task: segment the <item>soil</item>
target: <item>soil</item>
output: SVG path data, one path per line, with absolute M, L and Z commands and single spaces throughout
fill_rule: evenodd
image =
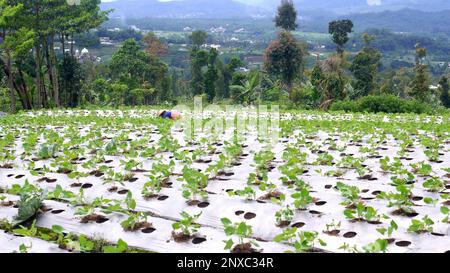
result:
M 275 191 L 270 192 L 265 195 L 264 195 L 257 199 L 260 200 L 271 200 L 272 198 L 279 199 L 280 199 L 280 198 L 282 194 L 280 191 L 275 190 Z
M 0 165 L 0 168 L 5 169 L 13 169 L 14 167 L 14 165 L 12 164 L 3 164 L 5 165 Z
M 282 221 L 279 223 L 275 225 L 280 228 L 284 228 L 289 226 L 291 222 L 289 221 Z
M 195 200 L 191 200 L 187 201 L 187 204 L 190 206 L 195 206 L 201 203 L 201 201 Z
M 402 247 L 407 247 L 412 244 L 410 243 L 412 242 L 407 241 L 399 241 L 395 243 L 397 246 Z
M 199 208 L 205 208 L 209 206 L 211 204 L 208 202 L 202 202 L 197 205 Z
M 251 212 L 247 212 L 244 216 L 245 219 L 248 220 L 252 219 L 256 217 L 256 214 Z
M 328 231 L 323 231 L 323 233 L 324 233 L 331 236 L 338 236 L 340 232 L 340 230 L 332 230 Z
M 159 195 L 157 194 L 150 194 L 152 195 L 148 195 L 144 196 L 144 198 L 145 200 L 149 200 L 154 199 L 159 197 Z
M 161 187 L 164 188 L 172 188 L 173 183 L 171 182 L 169 182 L 169 178 L 165 178 L 161 183 Z
M 14 205 L 15 203 L 12 201 L 2 201 L 1 203 L 0 201 L 0 206 L 5 207 L 9 207 Z
M 57 173 L 62 174 L 69 174 L 73 171 L 72 170 L 66 169 L 59 169 L 58 168 Z
M 133 229 L 123 229 L 126 231 L 134 231 L 146 229 L 151 228 L 153 228 L 152 224 L 147 222 L 139 222 L 137 223 L 136 223 Z
M 205 238 L 199 237 L 197 237 L 193 239 L 192 242 L 194 244 L 199 244 L 204 242 L 208 240 Z
M 74 183 L 69 186 L 73 188 L 78 188 L 82 186 L 82 183 Z
M 412 218 L 417 216 L 418 215 L 420 214 L 414 211 L 410 212 L 407 212 L 402 209 L 399 209 L 392 212 L 392 214 L 396 216 L 404 216 Z
M 107 190 L 112 193 L 114 192 L 117 192 L 118 188 L 119 187 L 114 186 L 112 187 L 111 187 Z
M 194 238 L 195 237 L 191 235 L 187 235 L 183 233 L 177 233 L 173 231 L 172 232 L 172 238 L 173 238 L 175 242 L 180 243 L 186 242 Z
M 291 227 L 301 228 L 302 227 L 306 224 L 302 222 L 297 222 L 293 224 L 292 223 Z
M 259 253 L 262 252 L 253 248 L 252 247 L 251 243 L 247 243 L 240 245 L 236 245 L 231 251 L 231 253 Z
M 91 215 L 84 216 L 81 220 L 80 223 L 84 223 L 84 224 L 92 222 L 95 222 L 99 224 L 103 223 L 109 220 L 109 219 L 102 215 L 95 214 L 91 214 Z
M 156 199 L 159 201 L 164 201 L 169 198 L 169 196 L 163 195 L 160 196 Z
M 355 232 L 351 231 L 346 233 L 343 235 L 345 238 L 352 238 L 356 236 L 358 234 Z

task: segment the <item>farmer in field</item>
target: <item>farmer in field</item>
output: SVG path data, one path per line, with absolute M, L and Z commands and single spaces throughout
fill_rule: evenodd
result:
M 172 120 L 176 121 L 182 118 L 182 114 L 177 111 L 173 111 L 175 110 L 169 111 L 163 110 L 158 112 L 158 117 L 165 119 L 168 118 Z

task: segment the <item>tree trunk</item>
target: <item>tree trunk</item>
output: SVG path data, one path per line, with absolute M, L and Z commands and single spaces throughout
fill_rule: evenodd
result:
M 42 77 L 41 72 L 41 52 L 40 45 L 37 45 L 35 49 L 36 59 L 36 64 L 35 68 L 36 76 L 36 83 L 37 103 L 37 108 L 42 108 L 44 105 L 45 95 L 45 91 L 43 87 Z
M 61 47 L 63 55 L 64 57 L 65 51 L 65 34 L 63 33 L 61 33 L 61 39 L 62 49 Z
M 8 49 L 7 51 L 7 69 L 9 70 L 8 79 L 8 85 L 10 92 L 10 109 L 11 113 L 15 113 L 16 111 L 16 100 L 14 87 L 13 80 L 13 76 L 11 60 L 11 55 Z
M 73 58 L 74 55 L 74 38 L 72 33 L 71 38 L 71 40 L 70 53 Z
M 53 85 L 54 99 L 56 107 L 60 107 L 61 106 L 60 102 L 59 83 L 58 78 L 57 67 L 56 69 L 57 63 L 56 56 L 54 48 L 54 35 L 52 34 L 50 38 L 50 48 L 51 72 L 53 81 Z

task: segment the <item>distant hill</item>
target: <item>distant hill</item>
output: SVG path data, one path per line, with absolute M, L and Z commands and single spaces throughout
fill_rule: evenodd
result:
M 241 18 L 246 17 L 263 17 L 271 15 L 271 12 L 261 7 L 250 6 L 240 2 L 232 0 L 189 0 L 162 2 L 155 0 L 119 0 L 112 2 L 103 2 L 101 5 L 102 9 L 114 9 L 112 16 L 117 16 L 129 18 L 143 18 L 147 17 L 168 18 L 232 18 L 237 17 Z
M 387 11 L 376 13 L 370 13 L 354 14 L 343 16 L 341 18 L 348 18 L 355 22 L 356 30 L 363 30 L 367 28 L 383 28 L 390 29 L 394 31 L 431 34 L 440 32 L 450 34 L 450 10 L 446 10 L 431 12 L 427 12 L 409 9 L 404 9 L 397 11 Z
M 376 12 L 388 10 L 399 10 L 407 8 L 423 11 L 439 11 L 447 9 L 450 9 L 450 0 L 294 0 L 296 6 L 300 13 L 303 11 L 320 10 L 336 13 L 343 14 L 367 12 Z M 280 1 L 270 0 L 237 0 L 243 2 L 266 7 L 274 10 Z

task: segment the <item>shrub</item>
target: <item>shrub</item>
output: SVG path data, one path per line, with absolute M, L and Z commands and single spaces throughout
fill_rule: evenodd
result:
M 428 105 L 414 100 L 408 100 L 404 99 L 391 95 L 379 95 L 377 96 L 369 96 L 361 98 L 355 101 L 338 101 L 334 103 L 331 107 L 332 112 L 333 111 L 360 112 L 366 112 L 377 113 L 381 112 L 386 113 L 415 113 L 419 114 L 424 113 L 430 113 L 434 110 Z

